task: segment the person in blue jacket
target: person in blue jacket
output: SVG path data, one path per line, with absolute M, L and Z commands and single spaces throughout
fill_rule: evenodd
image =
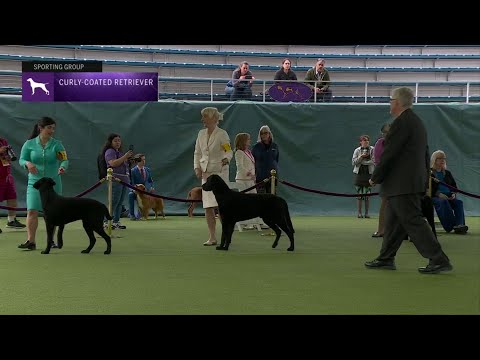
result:
M 144 154 L 138 154 L 133 157 L 137 165 L 131 169 L 131 179 L 130 183 L 134 186 L 138 184 L 142 184 L 145 186 L 146 190 L 151 192 L 155 191 L 154 184 L 151 174 L 151 169 L 145 166 L 146 160 Z M 140 217 L 135 215 L 135 205 L 136 195 L 132 189 L 129 193 L 129 214 L 130 220 L 136 220 Z
M 256 181 L 259 182 L 266 178 L 270 178 L 272 169 L 278 172 L 279 151 L 278 146 L 273 140 L 273 135 L 270 129 L 267 125 L 263 125 L 259 130 L 258 141 L 252 149 L 252 153 L 255 160 Z M 258 193 L 271 193 L 271 179 L 266 183 L 264 183 L 257 188 Z

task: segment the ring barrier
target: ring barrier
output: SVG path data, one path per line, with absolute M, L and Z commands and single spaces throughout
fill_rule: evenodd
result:
M 271 170 L 271 177 L 263 180 L 248 188 L 241 191 L 243 193 L 250 191 L 271 180 L 271 193 L 274 194 L 276 190 L 275 185 L 275 178 L 280 183 L 298 190 L 322 195 L 340 197 L 357 197 L 358 193 L 342 193 L 330 192 L 307 188 L 290 182 L 285 180 L 278 179 L 275 170 Z M 107 176 L 101 179 L 89 188 L 74 197 L 82 197 L 94 190 L 107 180 L 109 183 L 109 187 L 111 190 L 111 181 L 116 181 L 124 186 L 136 191 L 150 196 L 167 200 L 187 203 L 196 202 L 200 202 L 203 200 L 197 200 L 185 199 L 160 195 L 141 190 L 132 185 L 121 180 L 113 176 L 112 173 L 108 173 L 109 168 L 107 171 Z M 432 176 L 432 180 L 447 187 L 453 191 L 453 192 L 460 193 L 469 197 L 480 199 L 480 195 L 474 194 L 457 188 L 437 179 Z M 0 205 L 0 209 L 6 210 L 23 211 L 27 211 L 27 208 L 17 208 Z M 111 191 L 109 191 L 109 211 L 112 212 L 111 205 Z M 379 192 L 364 194 L 364 196 L 374 196 L 379 195 Z

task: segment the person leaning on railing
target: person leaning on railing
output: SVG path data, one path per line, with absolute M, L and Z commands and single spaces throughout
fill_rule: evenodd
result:
M 330 102 L 332 99 L 332 92 L 330 88 L 330 78 L 328 70 L 324 67 L 325 63 L 325 60 L 321 58 L 318 58 L 315 66 L 308 70 L 305 77 L 305 81 L 310 81 L 306 83 L 313 91 L 312 95 L 311 100 L 314 100 L 316 92 L 316 102 Z
M 242 99 L 250 100 L 252 97 L 252 86 L 254 78 L 252 74 L 249 70 L 249 66 L 248 62 L 244 61 L 239 66 L 232 74 L 232 81 L 234 89 L 232 94 L 230 98 L 231 101 Z

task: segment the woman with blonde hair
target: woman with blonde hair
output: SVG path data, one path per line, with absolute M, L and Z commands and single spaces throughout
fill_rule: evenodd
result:
M 262 183 L 258 188 L 259 193 L 271 193 L 271 170 L 275 170 L 278 176 L 279 149 L 278 145 L 274 142 L 272 133 L 268 125 L 262 125 L 259 130 L 257 143 L 253 146 L 252 153 L 255 160 L 255 172 L 257 181 L 262 181 L 268 178 L 270 179 L 266 182 Z
M 438 181 L 432 181 L 432 200 L 439 220 L 446 232 L 451 232 L 453 229 L 456 234 L 465 234 L 468 230 L 468 226 L 465 225 L 465 220 L 463 202 L 457 198 L 457 194 L 444 184 L 446 184 L 457 188 L 455 180 L 451 172 L 447 170 L 446 157 L 445 153 L 441 150 L 438 150 L 432 153 L 430 163 L 432 171 L 432 176 Z
M 198 132 L 195 147 L 193 161 L 194 159 L 194 170 L 197 177 L 204 183 L 210 175 L 215 174 L 220 175 L 227 184 L 229 181 L 229 163 L 233 156 L 228 133 L 224 130 L 218 127 L 219 120 L 223 119 L 223 114 L 220 113 L 217 108 L 211 107 L 207 107 L 201 110 L 202 120 L 204 128 Z M 202 190 L 202 200 L 209 232 L 209 239 L 203 245 L 208 246 L 217 245 L 215 229 L 216 227 L 215 208 L 219 206 L 212 191 L 206 191 Z

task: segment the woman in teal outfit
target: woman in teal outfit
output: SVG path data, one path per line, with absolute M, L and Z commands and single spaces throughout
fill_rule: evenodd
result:
M 56 121 L 49 117 L 43 117 L 35 125 L 32 133 L 29 138 L 24 144 L 21 150 L 19 161 L 20 166 L 25 167 L 28 171 L 27 200 L 27 241 L 19 245 L 20 249 L 36 250 L 36 231 L 38 227 L 38 211 L 42 211 L 42 206 L 39 191 L 32 187 L 34 183 L 43 177 L 48 177 L 53 178 L 56 184 L 54 188 L 58 194 L 62 194 L 62 183 L 61 176 L 68 168 L 69 163 L 65 149 L 62 142 L 52 137 L 55 131 Z

